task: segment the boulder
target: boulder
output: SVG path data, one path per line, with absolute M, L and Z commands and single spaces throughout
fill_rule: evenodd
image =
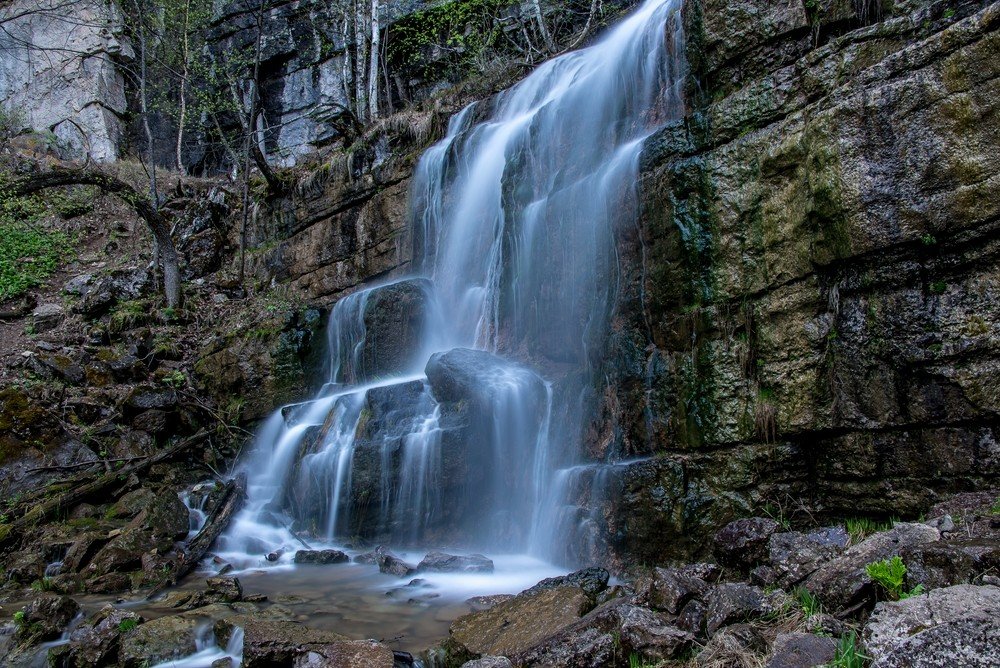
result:
M 207 586 L 207 594 L 226 602 L 240 602 L 243 598 L 243 590 L 240 581 L 234 577 L 213 577 L 206 580 Z
M 17 626 L 17 638 L 23 642 L 34 642 L 57 638 L 79 611 L 79 605 L 75 600 L 66 596 L 51 594 L 43 594 L 30 602 L 23 610 L 24 614 L 23 619 Z
M 494 564 L 492 560 L 480 554 L 466 555 L 452 555 L 441 552 L 431 552 L 426 555 L 417 566 L 417 572 L 482 572 L 489 573 L 494 571 Z
M 925 588 L 931 589 L 972 582 L 986 574 L 994 574 L 1000 572 L 1000 541 L 988 538 L 967 538 L 963 537 L 952 540 L 921 544 L 903 549 L 901 556 L 907 568 L 907 579 L 913 582 L 923 584 Z
M 525 652 L 542 641 L 557 633 L 579 619 L 586 613 L 591 604 L 589 597 L 579 586 L 564 585 L 535 591 L 529 590 L 487 609 L 469 614 L 459 618 L 452 624 L 446 646 L 451 660 L 472 659 L 488 655 L 512 656 Z
M 983 668 L 997 666 L 1000 655 L 1000 587 L 963 584 L 931 591 L 926 594 L 899 601 L 878 603 L 864 630 L 865 644 L 874 668 L 928 668 L 940 666 L 957 666 Z
M 244 668 L 267 668 L 292 665 L 297 658 L 330 645 L 350 640 L 339 634 L 307 628 L 295 622 L 281 621 L 266 621 L 251 619 L 246 622 L 244 629 L 244 641 L 243 664 Z
M 377 554 L 376 559 L 380 572 L 400 577 L 406 577 L 412 575 L 417 571 L 416 567 L 406 562 L 392 553 L 382 548 L 376 550 Z
M 325 550 L 300 550 L 295 553 L 293 561 L 298 564 L 331 564 L 346 563 L 350 561 L 349 556 L 341 551 L 333 549 L 327 549 Z
M 866 599 L 873 599 L 874 593 L 871 580 L 864 569 L 870 563 L 892 557 L 909 548 L 938 541 L 941 536 L 937 530 L 923 524 L 899 523 L 891 530 L 873 535 L 848 549 L 841 555 L 825 563 L 804 581 L 804 586 L 821 600 L 829 610 L 836 611 L 860 604 Z
M 66 650 L 66 664 L 79 668 L 97 668 L 117 664 L 121 637 L 133 632 L 144 619 L 135 612 L 115 608 L 109 604 L 104 606 L 94 617 L 81 624 L 72 631 Z
M 837 643 L 833 638 L 821 636 L 809 633 L 784 633 L 778 635 L 774 643 L 771 657 L 768 661 L 767 668 L 809 668 L 826 665 L 832 662 L 835 658 Z
M 700 596 L 708 589 L 708 585 L 702 580 L 687 574 L 676 568 L 654 568 L 650 574 L 642 577 L 636 582 L 636 600 L 642 604 L 675 615 L 679 613 L 684 605 L 693 598 Z
M 819 566 L 842 553 L 850 543 L 850 536 L 842 526 L 815 530 L 808 533 L 792 532 L 775 533 L 770 537 L 768 547 L 770 565 L 774 570 L 778 582 L 782 587 L 788 588 L 798 583 L 817 570 Z
M 191 654 L 197 651 L 197 629 L 201 622 L 196 616 L 182 615 L 173 615 L 158 618 L 140 625 L 122 637 L 119 662 L 122 668 L 138 668 Z
M 760 618 L 779 611 L 788 600 L 787 595 L 779 591 L 768 593 L 757 587 L 741 583 L 727 583 L 714 586 L 705 598 L 707 606 L 706 626 L 710 636 L 722 627 L 731 624 Z
M 513 656 L 516 665 L 563 666 L 585 667 L 614 664 L 617 656 L 636 656 L 642 660 L 659 661 L 675 658 L 687 650 L 694 639 L 692 635 L 674 627 L 666 616 L 622 599 L 617 599 L 600 606 L 558 633 L 545 639 L 526 651 Z
M 764 561 L 768 554 L 768 546 L 771 535 L 775 533 L 779 526 L 777 522 L 769 518 L 754 517 L 739 519 L 731 522 L 717 532 L 714 537 L 714 552 L 721 564 L 747 570 Z
M 590 567 L 565 575 L 545 579 L 523 592 L 523 594 L 533 593 L 550 589 L 567 586 L 580 587 L 589 597 L 594 597 L 606 588 L 611 575 L 606 569 L 598 567 Z
M 31 314 L 34 328 L 36 332 L 43 332 L 51 330 L 60 325 L 65 317 L 65 308 L 60 304 L 49 303 L 42 304 L 35 308 Z
M 292 665 L 296 668 L 394 668 L 394 656 L 393 651 L 381 643 L 371 640 L 354 640 L 330 643 L 325 645 L 312 647 L 296 656 Z
M 465 662 L 460 668 L 514 668 L 513 664 L 507 657 L 497 656 L 486 656 L 481 658 Z

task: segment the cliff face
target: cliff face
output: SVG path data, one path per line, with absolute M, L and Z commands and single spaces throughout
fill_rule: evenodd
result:
M 863 3 L 835 3 L 824 13 L 812 3 L 702 0 L 686 4 L 692 71 L 689 116 L 651 141 L 644 158 L 641 232 L 624 234 L 629 279 L 609 360 L 611 390 L 601 428 L 622 427 L 599 442 L 624 454 L 654 457 L 620 469 L 606 514 L 614 548 L 637 560 L 703 549 L 709 527 L 764 505 L 786 516 L 918 515 L 943 493 L 974 487 L 1000 474 L 997 422 L 1000 395 L 991 379 L 998 370 L 998 180 L 997 127 L 1000 6 L 975 2 L 911 2 L 876 8 Z
M 131 58 L 131 48 L 119 39 L 122 28 L 121 18 L 114 4 L 107 0 L 84 0 L 68 3 L 57 0 L 17 0 L 0 9 L 0 98 L 4 113 L 10 115 L 9 123 L 15 131 L 23 127 L 50 132 L 65 148 L 69 156 L 82 158 L 88 154 L 97 162 L 117 159 L 123 140 L 122 116 L 126 109 L 125 83 L 118 64 Z

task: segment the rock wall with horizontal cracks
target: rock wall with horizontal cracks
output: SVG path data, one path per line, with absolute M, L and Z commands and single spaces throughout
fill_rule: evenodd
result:
M 993 379 L 1000 368 L 1000 151 L 1000 59 L 1000 4 L 980 2 L 830 3 L 824 8 L 797 0 L 690 0 L 685 8 L 692 73 L 689 115 L 651 139 L 643 156 L 641 226 L 621 231 L 623 291 L 608 358 L 605 413 L 593 423 L 595 459 L 640 459 L 614 469 L 604 510 L 609 547 L 622 561 L 649 561 L 704 551 L 712 530 L 735 516 L 764 511 L 793 520 L 858 516 L 918 516 L 942 495 L 995 482 L 1000 474 L 1000 392 Z

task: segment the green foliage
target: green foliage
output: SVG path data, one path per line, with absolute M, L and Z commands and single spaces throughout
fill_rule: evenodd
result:
M 0 187 L 0 301 L 21 295 L 29 289 L 40 284 L 73 254 L 70 237 L 63 232 L 45 229 L 37 224 L 45 210 L 45 203 L 37 197 L 16 197 L 8 195 Z
M 937 281 L 930 284 L 930 290 L 931 294 L 943 294 L 947 289 L 947 283 L 943 281 Z
M 822 613 L 822 604 L 813 594 L 803 587 L 798 587 L 792 592 L 795 599 L 798 603 L 807 618 Z
M 861 652 L 856 634 L 853 631 L 842 636 L 838 642 L 834 660 L 828 665 L 832 668 L 863 668 L 870 659 Z
M 934 246 L 937 242 L 936 238 L 932 235 L 928 233 L 921 236 L 921 242 L 926 246 Z
M 652 668 L 659 664 L 655 663 L 650 663 L 646 661 L 637 654 L 633 652 L 629 656 L 629 668 Z
M 153 321 L 153 310 L 151 301 L 147 299 L 140 299 L 123 302 L 117 305 L 111 314 L 108 327 L 109 331 L 113 333 L 119 333 Z
M 168 373 L 161 378 L 161 382 L 165 385 L 172 388 L 177 389 L 183 388 L 187 384 L 188 379 L 185 373 L 179 370 L 175 370 L 169 373 Z
M 119 631 L 123 633 L 130 631 L 136 628 L 138 624 L 137 620 L 131 618 L 127 618 L 120 621 L 118 627 Z
M 53 582 L 51 578 L 47 577 L 43 577 L 42 579 L 33 581 L 30 586 L 33 591 L 40 592 L 47 592 L 52 590 L 53 586 Z
M 26 618 L 26 614 L 23 610 L 19 610 L 14 613 L 13 618 L 14 622 L 19 626 L 23 624 Z
M 467 67 L 485 52 L 494 50 L 505 36 L 500 18 L 506 8 L 514 4 L 513 0 L 460 0 L 422 10 L 395 22 L 390 28 L 387 43 L 387 59 L 391 69 L 399 71 L 413 68 L 423 60 L 425 50 L 435 45 L 442 45 L 448 53 L 446 57 L 426 66 L 422 76 L 431 76 L 430 69 Z
M 990 509 L 989 513 L 992 515 L 1000 515 L 1000 497 L 998 497 L 993 504 Z
M 900 600 L 919 595 L 925 590 L 921 584 L 908 591 L 903 590 L 907 569 L 901 558 L 897 556 L 868 564 L 865 569 L 868 576 L 882 587 L 892 600 Z

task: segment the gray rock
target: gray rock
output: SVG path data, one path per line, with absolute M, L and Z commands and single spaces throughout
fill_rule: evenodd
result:
M 714 537 L 714 551 L 721 564 L 748 570 L 766 559 L 769 539 L 777 530 L 779 526 L 777 522 L 769 518 L 755 517 L 739 519 L 731 522 L 716 533 Z
M 348 555 L 341 551 L 332 549 L 324 550 L 300 550 L 295 553 L 293 563 L 310 564 L 332 564 L 347 563 L 350 559 Z
M 71 279 L 64 284 L 63 289 L 64 293 L 77 296 L 85 296 L 93 280 L 92 274 L 81 274 Z
M 397 577 L 407 577 L 417 572 L 416 567 L 406 562 L 397 556 L 386 550 L 380 548 L 377 552 L 376 562 L 377 562 L 380 572 L 393 575 Z
M 24 614 L 23 621 L 17 625 L 17 637 L 22 641 L 35 642 L 57 638 L 79 611 L 79 605 L 73 598 L 51 594 L 44 594 L 32 600 L 23 610 Z
M 591 567 L 566 575 L 545 579 L 522 593 L 526 594 L 569 585 L 579 587 L 589 596 L 593 597 L 605 589 L 610 578 L 610 574 L 605 568 Z
M 234 577 L 213 577 L 207 579 L 208 593 L 215 596 L 227 602 L 237 602 L 243 600 L 243 589 L 239 580 Z
M 40 305 L 32 311 L 33 324 L 36 332 L 44 332 L 53 329 L 61 324 L 65 317 L 65 310 L 61 304 L 49 303 Z
M 513 664 L 507 657 L 489 656 L 485 656 L 475 660 L 465 662 L 461 668 L 513 668 Z
M 787 595 L 779 591 L 773 592 L 769 594 L 757 587 L 740 583 L 727 583 L 714 586 L 705 598 L 708 609 L 706 623 L 708 633 L 711 635 L 724 626 L 738 622 L 742 622 L 762 617 L 779 611 L 787 600 Z
M 804 586 L 821 600 L 831 612 L 852 606 L 874 596 L 872 582 L 864 568 L 870 563 L 897 555 L 907 548 L 938 541 L 941 536 L 937 530 L 923 524 L 898 523 L 893 529 L 872 536 L 848 549 L 841 555 L 825 563 L 804 581 Z
M 293 662 L 293 668 L 393 668 L 394 662 L 394 656 L 392 650 L 380 643 L 373 640 L 352 640 L 329 643 L 325 645 L 313 645 L 306 651 L 298 653 Z
M 244 668 L 269 668 L 273 666 L 291 666 L 297 658 L 306 656 L 311 652 L 348 639 L 337 633 L 310 629 L 296 622 L 250 619 L 245 623 L 243 664 Z
M 116 663 L 121 637 L 134 631 L 136 627 L 144 621 L 142 617 L 134 612 L 115 608 L 109 604 L 104 606 L 94 617 L 82 623 L 72 631 L 67 650 L 68 664 L 82 668 L 97 668 Z
M 840 526 L 816 530 L 808 533 L 793 532 L 777 533 L 770 537 L 768 549 L 770 564 L 774 570 L 778 583 L 787 588 L 795 585 L 817 570 L 820 565 L 842 553 L 850 543 L 850 537 L 844 528 Z
M 193 654 L 197 649 L 197 631 L 200 621 L 196 616 L 172 615 L 153 620 L 140 625 L 122 637 L 119 663 L 124 668 L 139 668 L 143 666 Z
M 978 668 L 997 667 L 1000 662 L 1000 588 L 989 586 L 957 585 L 900 601 L 878 604 L 864 629 L 865 644 L 874 668 L 928 668 L 940 666 L 958 666 Z
M 678 569 L 674 568 L 654 568 L 650 574 L 642 577 L 636 583 L 636 598 L 637 602 L 674 615 L 678 614 L 683 606 L 691 599 L 700 596 L 708 589 L 708 585 L 701 579 L 687 575 Z
M 767 664 L 767 668 L 810 668 L 816 666 L 823 666 L 833 661 L 835 657 L 837 644 L 833 638 L 807 633 L 784 633 L 777 637 L 774 644 L 772 655 Z
M 907 581 L 915 583 L 921 583 L 927 590 L 976 581 L 987 574 L 1000 572 L 1000 542 L 991 538 L 961 538 L 917 545 L 903 549 L 900 554 L 907 568 Z
M 441 552 L 431 552 L 426 555 L 417 567 L 417 572 L 493 572 L 494 565 L 492 560 L 480 554 L 466 555 L 452 555 Z

